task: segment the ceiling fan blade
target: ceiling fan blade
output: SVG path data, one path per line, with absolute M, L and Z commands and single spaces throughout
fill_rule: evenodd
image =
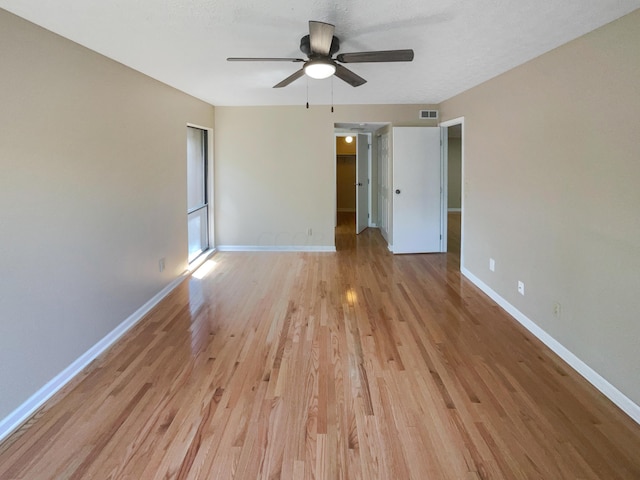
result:
M 300 69 L 279 83 L 273 86 L 273 88 L 280 88 L 285 87 L 304 75 L 304 69 Z
M 336 76 L 352 86 L 357 87 L 367 82 L 366 80 L 356 74 L 352 71 L 340 65 L 336 64 L 336 68 L 335 75 Z
M 323 56 L 329 56 L 335 28 L 335 26 L 331 24 L 315 21 L 309 21 L 310 48 L 312 54 Z
M 346 53 L 337 55 L 336 60 L 342 63 L 354 63 L 377 62 L 408 62 L 414 60 L 414 51 L 411 49 L 407 49 L 403 50 L 398 50 L 376 51 L 364 52 Z
M 305 60 L 298 58 L 279 58 L 259 57 L 255 58 L 251 57 L 228 57 L 227 61 L 235 62 L 254 61 L 272 61 L 295 62 L 304 62 Z

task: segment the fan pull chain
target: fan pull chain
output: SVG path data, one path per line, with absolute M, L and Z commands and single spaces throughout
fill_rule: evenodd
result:
M 332 75 L 331 80 L 331 113 L 335 112 L 334 111 L 334 78 Z
M 309 109 L 309 81 L 307 76 L 306 81 L 306 108 Z

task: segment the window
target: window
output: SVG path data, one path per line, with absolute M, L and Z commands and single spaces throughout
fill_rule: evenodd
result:
M 187 126 L 187 205 L 188 227 L 188 261 L 191 262 L 209 248 L 208 227 L 209 214 L 208 209 L 207 160 L 207 130 Z

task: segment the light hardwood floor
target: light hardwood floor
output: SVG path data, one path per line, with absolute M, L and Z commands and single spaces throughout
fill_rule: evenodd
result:
M 378 231 L 370 228 L 356 238 L 350 223 L 342 223 L 337 230 L 338 253 L 217 253 L 213 270 L 204 278 L 185 281 L 172 295 L 0 447 L 0 478 L 145 479 L 151 478 L 250 479 L 509 479 L 640 479 L 640 428 L 458 273 L 458 254 L 391 256 Z
M 447 252 L 456 254 L 459 258 L 460 253 L 461 235 L 461 212 L 448 212 L 447 233 Z

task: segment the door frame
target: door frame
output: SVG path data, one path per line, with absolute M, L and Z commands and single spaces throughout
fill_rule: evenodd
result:
M 370 182 L 371 162 L 371 137 L 370 133 L 363 132 L 358 132 L 356 136 L 356 208 L 356 233 L 359 234 L 367 228 L 371 227 L 371 186 Z M 359 199 L 360 194 L 358 181 L 363 179 L 359 178 L 361 165 L 365 167 L 366 185 L 366 193 L 365 197 L 366 201 L 366 212 L 362 212 Z M 366 163 L 362 164 L 363 160 L 360 156 L 360 153 L 364 146 L 360 144 L 362 139 L 366 144 Z M 360 216 L 365 213 L 367 214 L 366 222 L 364 223 L 364 227 L 360 231 L 359 229 L 362 224 L 360 222 Z
M 367 135 L 369 144 L 370 146 L 372 136 L 370 132 L 340 132 L 334 131 L 334 138 L 333 147 L 334 153 L 333 157 L 334 159 L 333 163 L 334 169 L 334 191 L 335 193 L 333 201 L 334 207 L 334 227 L 338 226 L 337 211 L 337 153 L 336 142 L 337 138 L 352 136 L 357 143 L 357 134 Z M 367 176 L 368 180 L 367 185 L 367 202 L 368 226 L 371 227 L 371 181 L 370 183 L 371 175 L 371 147 L 368 148 L 367 163 Z
M 443 131 L 442 136 L 443 142 L 443 153 L 442 157 L 443 165 L 443 204 L 444 213 L 443 218 L 445 219 L 443 236 L 444 240 L 444 251 L 447 251 L 446 245 L 447 227 L 446 219 L 448 214 L 448 180 L 447 176 L 448 168 L 448 157 L 444 155 L 447 153 L 448 131 L 448 127 L 459 125 L 461 126 L 461 220 L 460 243 L 460 270 L 464 270 L 464 262 L 465 202 L 465 135 L 464 116 L 438 123 Z

